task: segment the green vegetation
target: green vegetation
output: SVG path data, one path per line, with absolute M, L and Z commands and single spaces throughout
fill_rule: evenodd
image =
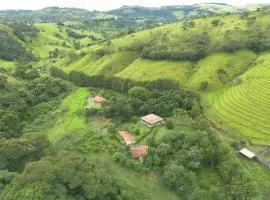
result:
M 0 104 L 1 108 L 0 111 L 1 115 L 0 120 L 0 138 L 8 138 L 20 136 L 22 133 L 24 125 L 24 120 L 29 122 L 34 119 L 39 113 L 34 111 L 37 109 L 42 109 L 43 103 L 48 102 L 52 100 L 57 101 L 57 98 L 63 97 L 69 91 L 70 87 L 68 84 L 60 80 L 53 79 L 49 77 L 45 77 L 43 78 L 36 79 L 25 84 L 10 84 L 7 89 L 7 93 L 0 93 L 1 97 Z
M 52 7 L 36 11 L 0 11 L 0 69 L 0 199 L 9 200 L 41 199 L 48 200 L 63 199 L 72 200 L 135 199 L 158 200 L 169 199 L 206 200 L 264 200 L 269 199 L 270 176 L 269 171 L 269 122 L 270 108 L 269 101 L 270 29 L 269 13 L 266 6 L 261 6 L 237 8 L 223 4 L 199 4 L 190 6 L 175 6 L 156 8 L 130 7 L 125 6 L 108 12 L 88 11 L 80 9 Z M 159 127 L 149 127 L 140 122 L 140 117 L 152 112 L 166 119 Z M 236 152 L 244 146 L 258 154 L 257 161 L 242 158 Z M 133 146 L 126 146 L 118 131 L 126 130 L 133 136 L 136 142 Z M 147 153 L 138 159 L 132 158 L 131 147 L 148 146 Z M 94 101 L 96 95 L 106 98 L 107 102 L 99 103 Z
M 260 56 L 254 63 L 254 67 L 249 70 L 238 78 L 241 80 L 239 84 L 230 88 L 221 95 L 214 103 L 212 110 L 215 114 L 227 123 L 231 125 L 234 129 L 248 138 L 257 143 L 269 144 L 269 129 L 268 124 L 269 108 L 267 96 L 269 95 L 269 58 L 269 54 L 265 54 Z

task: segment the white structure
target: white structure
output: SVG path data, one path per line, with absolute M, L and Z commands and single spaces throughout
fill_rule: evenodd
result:
M 252 159 L 256 157 L 256 154 L 252 152 L 245 148 L 242 149 L 238 152 L 240 153 L 246 157 L 250 159 Z

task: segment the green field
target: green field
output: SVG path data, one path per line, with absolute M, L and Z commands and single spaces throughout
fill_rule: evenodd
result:
M 212 112 L 229 125 L 242 134 L 256 143 L 269 144 L 270 140 L 270 127 L 268 121 L 269 121 L 270 111 L 269 99 L 270 91 L 269 81 L 270 73 L 269 63 L 270 58 L 269 54 L 264 54 L 259 57 L 256 61 L 255 66 L 249 70 L 239 78 L 243 81 L 242 83 L 236 86 L 230 88 L 217 98 L 213 100 L 214 104 L 212 108 Z
M 187 81 L 189 74 L 189 70 L 191 67 L 192 63 L 188 61 L 166 61 L 168 60 L 160 61 L 156 61 L 140 59 L 138 59 L 122 71 L 115 76 L 131 79 L 139 81 L 146 81 L 160 79 L 169 79 L 178 80 L 181 84 L 185 85 Z

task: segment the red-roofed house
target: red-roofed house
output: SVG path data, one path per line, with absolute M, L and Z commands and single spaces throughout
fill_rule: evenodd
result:
M 131 135 L 126 131 L 122 130 L 123 131 L 119 131 L 119 133 L 123 139 L 126 145 L 130 145 L 135 143 L 135 140 L 133 136 Z
M 139 159 L 148 154 L 148 146 L 141 146 L 139 147 L 133 147 L 131 148 L 131 152 L 132 158 L 137 159 Z
M 161 125 L 164 121 L 165 120 L 161 117 L 154 114 L 150 114 L 148 115 L 147 115 L 143 117 L 141 117 L 141 122 L 145 124 L 150 127 L 153 127 Z
M 94 98 L 94 102 L 98 103 L 102 103 L 107 102 L 107 99 L 106 99 L 101 96 L 95 96 Z

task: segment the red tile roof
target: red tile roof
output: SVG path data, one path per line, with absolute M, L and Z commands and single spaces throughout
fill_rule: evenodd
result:
M 150 114 L 148 115 L 147 115 L 141 118 L 141 120 L 151 125 L 154 125 L 163 121 L 165 120 L 161 117 L 154 114 Z
M 148 146 L 142 146 L 140 147 L 133 147 L 131 148 L 131 152 L 132 158 L 139 158 L 143 156 L 148 154 Z
M 106 102 L 108 101 L 104 98 L 100 96 L 95 96 L 94 98 L 94 102 L 101 103 Z
M 127 146 L 128 145 L 136 143 L 135 142 L 134 137 L 131 135 L 126 131 L 119 131 L 119 133 L 124 140 Z

